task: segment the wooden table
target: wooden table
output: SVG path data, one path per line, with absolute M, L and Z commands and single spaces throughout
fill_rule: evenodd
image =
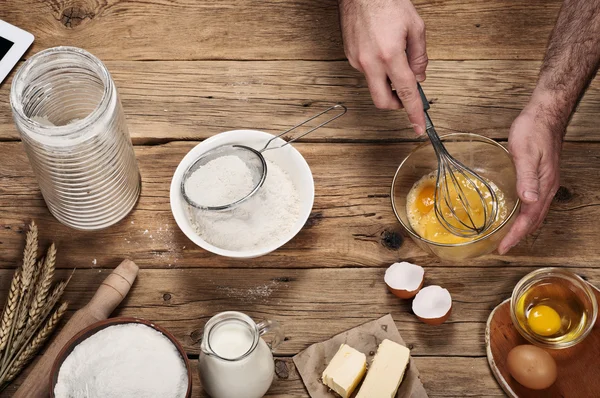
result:
M 243 310 L 256 319 L 273 318 L 284 323 L 287 339 L 277 351 L 277 377 L 268 396 L 303 397 L 307 394 L 290 358 L 311 344 L 390 312 L 410 347 L 430 397 L 498 396 L 503 394 L 490 373 L 484 351 L 484 325 L 491 309 L 508 296 L 520 277 L 538 267 L 552 265 L 568 267 L 600 285 L 598 232 L 600 212 L 600 83 L 594 82 L 569 127 L 563 154 L 561 188 L 541 229 L 505 256 L 492 255 L 453 266 L 424 254 L 402 231 L 391 210 L 389 192 L 393 174 L 401 159 L 417 144 L 404 113 L 377 111 L 372 104 L 364 78 L 345 62 L 339 29 L 336 1 L 278 0 L 213 1 L 179 0 L 5 0 L 0 3 L 0 18 L 33 32 L 37 40 L 27 56 L 54 45 L 75 45 L 91 51 L 106 63 L 119 88 L 143 178 L 142 196 L 134 211 L 116 226 L 94 233 L 77 232 L 59 224 L 47 211 L 12 120 L 9 102 L 10 77 L 0 88 L 0 299 L 4 301 L 9 282 L 23 246 L 25 226 L 32 218 L 39 224 L 44 245 L 53 240 L 58 244 L 59 277 L 78 267 L 65 295 L 73 312 L 88 300 L 102 279 L 126 256 L 136 261 L 142 269 L 133 290 L 115 315 L 142 317 L 156 322 L 173 332 L 184 345 L 193 363 L 198 356 L 198 340 L 205 321 L 220 310 Z M 275 133 L 338 100 L 350 107 L 347 116 L 296 144 L 312 168 L 316 185 L 315 207 L 306 226 L 296 238 L 275 253 L 254 260 L 238 261 L 217 257 L 194 246 L 177 228 L 169 207 L 168 190 L 172 174 L 184 154 L 204 138 L 229 129 L 254 128 Z M 416 0 L 416 5 L 427 25 L 430 62 L 425 90 L 434 98 L 431 112 L 441 133 L 456 131 L 476 132 L 504 142 L 510 125 L 526 102 L 534 85 L 547 38 L 560 6 L 560 0 L 511 1 L 507 0 Z M 397 260 L 410 260 L 426 267 L 427 283 L 444 285 L 454 296 L 454 311 L 449 321 L 440 327 L 424 326 L 411 314 L 409 304 L 389 295 L 382 280 L 385 268 Z M 195 374 L 194 397 L 203 396 Z M 19 385 L 18 379 L 5 396 Z

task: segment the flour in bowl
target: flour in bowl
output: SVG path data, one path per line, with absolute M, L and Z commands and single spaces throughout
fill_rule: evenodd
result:
M 92 397 L 115 398 L 129 397 L 144 398 L 181 398 L 186 396 L 188 384 L 188 376 L 185 363 L 175 345 L 164 335 L 151 327 L 141 324 L 132 323 L 111 326 L 97 332 L 77 345 L 61 365 L 54 391 L 56 398 L 88 398 Z
M 188 197 L 198 205 L 209 207 L 216 207 L 230 204 L 242 199 L 248 195 L 255 187 L 251 171 L 243 160 L 234 155 L 228 155 L 219 157 L 208 162 L 193 172 L 185 183 L 185 189 Z
M 247 200 L 229 210 L 221 211 L 200 210 L 189 207 L 190 217 L 197 234 L 207 242 L 223 250 L 244 251 L 258 249 L 275 244 L 280 241 L 282 236 L 287 235 L 294 227 L 300 216 L 300 197 L 289 174 L 273 161 L 266 159 L 267 165 L 267 173 L 265 182 L 258 192 Z M 220 194 L 224 198 L 238 197 L 249 191 L 244 183 L 237 179 L 245 174 L 244 168 L 233 174 L 230 167 L 213 168 L 210 181 L 227 181 L 222 187 L 227 189 Z M 208 163 L 194 172 L 190 179 L 197 173 L 203 173 L 202 168 L 209 165 Z M 222 202 L 222 198 L 210 198 L 215 202 Z M 233 178 L 239 183 L 231 183 Z M 243 167 L 248 168 L 242 161 Z M 194 194 L 186 190 L 189 195 Z

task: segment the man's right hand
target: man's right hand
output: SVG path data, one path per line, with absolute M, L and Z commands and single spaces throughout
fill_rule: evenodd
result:
M 351 65 L 365 75 L 374 104 L 380 109 L 399 109 L 404 107 L 416 133 L 421 136 L 425 131 L 425 121 L 422 103 L 417 88 L 417 81 L 424 81 L 428 59 L 426 51 L 425 28 L 424 24 L 410 0 L 339 0 L 342 30 L 346 55 Z M 395 94 L 390 87 L 390 81 L 396 92 Z

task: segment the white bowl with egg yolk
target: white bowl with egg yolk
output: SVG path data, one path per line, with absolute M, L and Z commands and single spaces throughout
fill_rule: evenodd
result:
M 187 209 L 188 205 L 181 192 L 181 185 L 184 173 L 193 162 L 202 154 L 217 147 L 230 144 L 240 144 L 259 149 L 263 147 L 268 140 L 275 137 L 271 134 L 255 130 L 234 130 L 221 133 L 207 139 L 193 148 L 181 161 L 174 174 L 170 189 L 170 204 L 173 215 L 179 227 L 186 236 L 199 247 L 215 254 L 227 257 L 245 259 L 259 257 L 274 251 L 288 242 L 302 229 L 311 213 L 314 201 L 314 181 L 309 165 L 301 154 L 291 144 L 268 152 L 269 158 L 291 177 L 300 199 L 300 210 L 298 218 L 288 233 L 281 235 L 279 240 L 270 245 L 247 251 L 239 251 L 227 250 L 214 246 L 197 234 L 188 215 Z M 283 139 L 278 138 L 271 143 L 270 147 L 275 148 L 285 143 Z

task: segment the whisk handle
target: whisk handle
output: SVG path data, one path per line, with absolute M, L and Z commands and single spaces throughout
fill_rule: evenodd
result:
M 430 105 L 421 86 L 419 82 L 417 82 L 417 85 L 420 96 L 423 104 L 423 108 L 425 112 L 429 110 L 430 109 Z

